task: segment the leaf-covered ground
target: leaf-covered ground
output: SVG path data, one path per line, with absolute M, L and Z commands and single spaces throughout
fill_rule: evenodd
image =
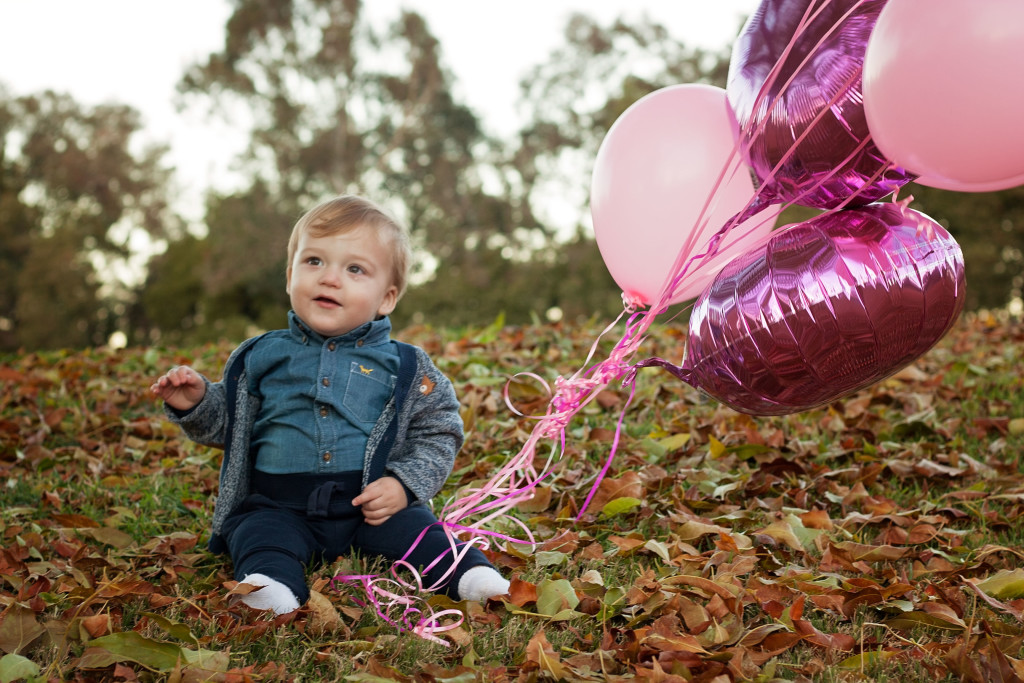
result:
M 217 484 L 218 452 L 192 445 L 165 419 L 146 387 L 170 364 L 188 362 L 217 377 L 231 344 L 184 350 L 149 349 L 31 354 L 0 361 L 0 681 L 20 680 L 335 680 L 380 681 L 644 680 L 657 681 L 1019 680 L 1024 677 L 1024 483 L 1020 455 L 1024 430 L 1023 327 L 988 315 L 964 318 L 935 350 L 888 381 L 824 409 L 782 418 L 751 418 L 724 408 L 657 370 L 642 372 L 611 470 L 585 515 L 577 514 L 611 446 L 627 393 L 613 386 L 582 411 L 568 427 L 566 450 L 536 497 L 516 512 L 541 544 L 533 550 L 505 543 L 490 555 L 514 585 L 507 601 L 456 605 L 466 616 L 446 647 L 400 632 L 360 605 L 357 587 L 331 587 L 334 574 L 382 570 L 356 557 L 309 571 L 315 596 L 303 610 L 276 619 L 240 604 L 226 559 L 206 552 L 205 537 Z M 426 346 L 457 384 L 469 437 L 445 493 L 485 481 L 521 447 L 534 422 L 509 410 L 502 393 L 511 374 L 530 371 L 549 380 L 580 370 L 597 327 L 539 326 L 462 331 L 408 330 L 404 339 Z M 524 414 L 543 413 L 548 398 L 535 383 L 520 381 L 508 391 Z M 659 326 L 644 354 L 681 358 L 683 331 Z

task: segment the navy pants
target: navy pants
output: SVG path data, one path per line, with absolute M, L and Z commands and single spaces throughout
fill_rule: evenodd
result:
M 413 503 L 377 527 L 364 522 L 361 510 L 350 502 L 361 490 L 361 472 L 328 479 L 303 475 L 267 475 L 257 472 L 253 484 L 254 493 L 245 500 L 239 510 L 225 521 L 224 534 L 234 566 L 234 576 L 239 580 L 250 574 L 263 574 L 286 585 L 303 605 L 310 597 L 305 578 L 306 566 L 313 562 L 330 561 L 354 551 L 367 555 L 377 555 L 393 562 L 403 558 L 419 571 L 443 555 L 443 559 L 423 575 L 423 586 L 430 586 L 452 566 L 452 550 L 447 536 L 430 509 L 421 503 Z M 474 566 L 491 566 L 483 553 L 474 546 L 463 556 L 442 591 L 458 601 L 457 586 L 463 573 Z M 410 554 L 409 549 L 418 538 L 418 543 Z

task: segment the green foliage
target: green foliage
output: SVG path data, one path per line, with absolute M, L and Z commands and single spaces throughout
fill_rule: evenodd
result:
M 685 49 L 656 24 L 602 28 L 575 16 L 567 32 L 569 61 L 563 53 L 551 55 L 552 75 L 539 67 L 533 86 L 544 90 L 526 94 L 527 102 L 576 103 L 578 82 L 624 84 L 623 96 L 604 107 L 605 113 L 558 122 L 558 143 L 551 139 L 538 146 L 533 132 L 524 131 L 520 148 L 510 153 L 483 134 L 475 114 L 452 97 L 450 76 L 441 61 L 439 45 L 420 15 L 406 11 L 381 35 L 366 23 L 361 3 L 332 0 L 292 0 L 271 12 L 258 3 L 239 3 L 226 28 L 224 50 L 190 69 L 180 85 L 188 100 L 228 111 L 238 102 L 253 112 L 251 144 L 244 163 L 253 185 L 232 197 L 211 197 L 202 308 L 208 321 L 242 318 L 258 325 L 279 326 L 268 314 L 279 306 L 270 289 L 278 283 L 281 265 L 273 249 L 301 211 L 326 194 L 354 190 L 388 202 L 409 225 L 421 256 L 414 279 L 424 283 L 412 289 L 396 314 L 396 322 L 482 323 L 501 310 L 513 322 L 526 322 L 556 310 L 571 321 L 621 310 L 620 292 L 606 272 L 593 241 L 579 236 L 587 202 L 578 201 L 577 237 L 569 243 L 537 215 L 540 192 L 558 178 L 537 171 L 585 138 L 581 152 L 593 154 L 605 130 L 630 97 L 685 78 L 701 78 L 707 55 Z M 645 51 L 647 63 L 662 62 L 642 83 L 621 67 L 624 55 Z M 403 57 L 383 71 L 368 69 L 369 56 L 386 45 Z M 236 268 L 226 269 L 218 252 L 248 255 Z M 539 125 L 550 128 L 550 106 L 537 113 Z M 720 57 L 708 77 L 722 80 L 724 72 Z M 574 197 L 586 183 L 577 168 Z M 499 180 L 485 186 L 484 175 Z
M 944 191 L 912 184 L 903 195 L 912 195 L 915 199 L 911 206 L 938 220 L 956 238 L 964 253 L 968 285 L 966 293 L 967 307 L 972 310 L 983 308 L 1003 308 L 1012 298 L 1020 299 L 1024 288 L 1024 186 L 998 192 L 969 194 Z
M 632 25 L 619 20 L 603 26 L 583 14 L 574 14 L 568 21 L 564 32 L 565 44 L 556 49 L 544 63 L 534 66 L 520 82 L 522 100 L 528 109 L 529 122 L 520 133 L 513 167 L 532 194 L 554 184 L 563 195 L 576 199 L 580 217 L 586 215 L 593 164 L 600 143 L 616 119 L 635 101 L 659 88 L 676 84 L 702 82 L 724 87 L 728 68 L 728 52 L 714 53 L 688 47 L 671 36 L 664 27 L 645 18 Z
M 238 0 L 224 29 L 224 46 L 187 69 L 179 85 L 183 105 L 222 116 L 249 134 L 249 146 L 235 165 L 243 181 L 235 191 L 208 193 L 203 229 L 188 234 L 167 205 L 172 192 L 161 146 L 138 150 L 139 115 L 125 105 L 82 106 L 66 96 L 49 92 L 13 98 L 0 86 L 0 350 L 82 347 L 104 343 L 113 331 L 124 332 L 130 343 L 195 343 L 242 337 L 282 325 L 289 304 L 284 289 L 284 245 L 295 219 L 315 202 L 335 193 L 358 192 L 382 202 L 410 226 L 416 250 L 412 288 L 394 316 L 399 325 L 423 323 L 451 326 L 488 323 L 499 311 L 516 324 L 560 314 L 568 321 L 609 318 L 621 311 L 620 291 L 609 276 L 587 228 L 589 181 L 598 146 L 617 117 L 637 99 L 660 87 L 693 81 L 725 85 L 729 54 L 691 49 L 650 19 L 602 24 L 580 14 L 567 20 L 563 44 L 526 73 L 520 85 L 526 122 L 510 141 L 493 138 L 475 112 L 458 99 L 442 47 L 421 15 L 401 10 L 387 26 L 372 26 L 360 0 Z M 911 185 L 913 205 L 949 227 L 964 249 L 969 285 L 966 292 L 968 310 L 1019 306 L 1024 283 L 1024 189 L 967 195 Z M 141 281 L 123 281 L 132 237 L 142 231 L 155 249 Z M 780 225 L 807 219 L 815 211 L 793 206 L 778 220 Z M 557 216 L 548 210 L 551 196 L 563 203 Z
M 111 331 L 127 326 L 125 300 L 131 296 L 107 271 L 125 262 L 132 229 L 160 238 L 177 227 L 167 205 L 169 171 L 161 165 L 164 149 L 155 146 L 136 153 L 133 149 L 140 124 L 137 112 L 125 106 L 113 104 L 86 108 L 67 96 L 50 92 L 15 98 L 0 89 L 0 350 L 12 350 L 19 347 L 40 348 L 79 347 L 103 342 Z

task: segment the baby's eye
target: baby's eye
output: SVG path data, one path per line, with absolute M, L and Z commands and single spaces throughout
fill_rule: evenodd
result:
M 353 264 L 348 267 L 348 271 L 355 274 L 363 273 L 364 269 L 360 266 L 355 264 Z
M 305 259 L 305 263 L 312 266 L 318 266 L 322 264 L 322 260 L 318 257 L 312 256 Z

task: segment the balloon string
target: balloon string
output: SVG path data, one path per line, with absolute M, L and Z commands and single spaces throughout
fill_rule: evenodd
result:
M 416 593 L 437 590 L 445 584 L 472 543 L 486 550 L 492 537 L 515 543 L 537 545 L 528 526 L 507 513 L 517 505 L 532 498 L 537 486 L 553 472 L 553 463 L 564 455 L 567 425 L 577 412 L 594 399 L 603 387 L 626 372 L 629 366 L 626 359 L 643 340 L 637 336 L 627 337 L 616 346 L 608 359 L 570 377 L 557 379 L 547 413 L 540 418 L 521 450 L 481 487 L 462 491 L 461 497 L 445 506 L 439 523 L 447 536 L 454 560 L 444 574 L 425 587 L 420 573 L 405 560 L 421 541 L 426 530 L 413 542 L 403 558 L 392 565 L 390 579 L 375 575 L 337 575 L 331 583 L 359 583 L 367 597 L 365 603 L 357 600 L 357 604 L 372 607 L 380 618 L 401 631 L 409 631 L 434 642 L 448 644 L 439 634 L 457 627 L 462 622 L 444 623 L 441 619 L 461 613 L 457 610 L 436 612 Z M 533 465 L 537 446 L 542 439 L 557 439 L 559 444 L 539 474 Z M 601 338 L 618 324 L 624 315 L 630 314 L 630 329 L 637 318 L 634 301 L 626 301 L 624 309 L 613 323 L 608 325 L 591 347 L 587 362 L 595 355 Z M 514 535 L 482 530 L 480 526 L 501 519 L 518 528 L 525 540 Z M 423 569 L 427 572 L 449 555 L 446 551 Z M 617 437 L 612 452 L 601 473 L 607 472 L 618 443 Z M 458 536 L 469 534 L 471 538 L 458 550 Z M 400 568 L 412 575 L 412 581 L 404 580 L 397 575 Z M 463 523 L 464 519 L 481 514 L 485 516 L 470 523 Z M 621 430 L 624 410 L 618 424 Z
M 798 38 L 812 23 L 828 4 L 828 0 L 812 13 L 812 4 L 808 5 L 796 27 L 790 40 L 783 49 L 782 53 L 776 60 L 766 77 L 765 81 L 751 105 L 751 120 L 757 119 L 763 121 L 764 117 L 755 117 L 756 112 L 760 111 L 759 106 L 770 91 L 781 72 L 782 68 L 796 44 Z M 782 92 L 789 86 L 799 71 L 805 64 L 811 53 L 809 52 L 776 94 L 770 104 L 765 111 L 773 111 L 782 96 Z M 747 137 L 748 131 L 742 130 L 743 136 Z
M 742 166 L 738 161 L 739 152 L 735 147 L 719 174 L 697 219 L 697 229 L 691 230 L 678 255 L 666 284 L 658 294 L 656 308 L 660 314 L 687 282 L 691 265 L 697 262 L 708 263 L 717 254 L 722 243 L 731 230 L 774 203 L 777 194 L 769 189 L 780 171 L 796 152 L 797 148 L 843 94 L 862 75 L 859 68 L 832 96 L 825 107 L 821 108 L 759 186 L 745 207 L 734 215 L 709 239 L 706 249 L 697 255 L 691 255 L 695 242 L 703 232 L 713 212 L 713 202 L 717 197 L 730 167 L 729 180 L 733 178 Z M 781 72 L 782 67 L 801 35 L 819 16 L 831 0 L 827 0 L 814 13 L 809 5 L 802 17 L 792 37 L 783 50 L 758 93 L 752 111 L 757 111 L 757 105 L 770 90 Z M 855 8 L 851 7 L 822 35 L 779 90 L 767 111 L 771 111 L 780 100 L 784 91 L 808 63 L 814 53 L 851 14 Z M 839 164 L 834 166 L 830 172 L 787 202 L 788 206 L 818 190 L 842 168 L 866 147 L 869 137 Z M 742 131 L 741 139 L 751 141 L 762 135 L 767 124 L 767 116 L 762 115 L 752 119 L 755 123 Z M 866 187 L 862 186 L 832 212 L 846 205 Z M 762 224 L 758 224 L 745 231 L 737 240 L 747 237 Z
M 738 149 L 734 146 L 733 150 L 719 174 L 698 216 L 694 230 L 688 231 L 688 236 L 681 248 L 671 271 L 675 275 L 668 278 L 669 284 L 663 287 L 658 298 L 658 309 L 662 309 L 674 296 L 684 282 L 689 267 L 695 260 L 712 259 L 717 252 L 719 243 L 730 230 L 773 203 L 774 197 L 769 195 L 763 183 L 757 190 L 754 196 L 742 210 L 729 219 L 723 227 L 711 238 L 707 249 L 700 254 L 687 258 L 694 248 L 694 243 L 703 232 L 712 214 L 709 208 L 722 186 L 724 177 L 730 165 L 736 163 L 729 175 L 730 181 L 743 165 L 738 159 Z M 782 66 L 795 44 L 799 36 L 813 21 L 829 2 L 824 3 L 808 20 L 812 8 L 808 6 L 793 36 L 774 65 L 766 81 L 755 98 L 751 111 L 756 111 L 757 105 L 779 75 Z M 762 117 L 752 135 L 763 133 L 765 123 Z M 784 87 L 788 85 L 807 61 L 809 54 L 790 77 Z M 781 91 L 772 102 L 769 111 L 775 106 L 781 96 Z M 747 234 L 756 228 L 751 227 Z M 685 264 L 679 261 L 686 259 Z
M 600 485 L 610 468 L 616 454 L 623 424 L 625 416 L 632 401 L 635 396 L 635 386 L 632 385 L 629 397 L 619 415 L 616 425 L 611 449 L 586 498 L 577 515 L 577 519 L 581 518 L 588 508 L 592 500 L 597 493 Z
M 809 132 L 809 125 L 760 185 L 746 207 L 727 221 L 710 239 L 707 247 L 701 254 L 691 255 L 699 231 L 692 231 L 673 265 L 673 275 L 662 289 L 656 305 L 644 311 L 638 311 L 641 302 L 624 297 L 624 309 L 593 343 L 583 367 L 592 361 L 601 338 L 629 314 L 624 333 L 606 359 L 567 378 L 557 377 L 553 391 L 543 379 L 529 372 L 522 375 L 538 379 L 551 396 L 546 414 L 529 418 L 537 421 L 520 451 L 482 486 L 463 490 L 461 496 L 444 507 L 440 523 L 448 537 L 454 560 L 460 559 L 473 544 L 487 550 L 491 538 L 534 545 L 535 541 L 527 525 L 509 514 L 514 507 L 533 498 L 537 487 L 552 473 L 554 464 L 565 455 L 566 433 L 569 422 L 611 382 L 621 378 L 631 391 L 619 415 L 609 454 L 600 469 L 578 515 L 584 514 L 616 456 L 625 415 L 635 396 L 636 369 L 660 364 L 685 382 L 691 377 L 688 369 L 654 358 L 630 365 L 657 316 L 663 313 L 694 262 L 713 259 L 730 229 L 775 202 L 769 186 Z M 371 575 L 338 575 L 332 581 L 361 583 L 368 600 L 380 617 L 400 630 L 408 630 L 426 639 L 446 645 L 449 643 L 437 635 L 458 627 L 464 618 L 459 610 L 434 611 L 421 597 L 408 595 L 409 590 L 435 590 L 454 572 L 455 564 L 425 589 L 420 574 L 405 559 L 419 543 L 419 538 L 392 568 L 393 580 Z M 761 102 L 802 33 L 827 5 L 828 0 L 808 18 L 808 9 L 754 102 Z M 705 227 L 725 176 L 733 177 L 743 165 L 735 162 L 741 151 L 734 147 L 699 215 L 697 225 Z M 541 440 L 555 440 L 550 457 L 538 473 L 534 464 L 537 446 Z M 500 520 L 519 528 L 527 540 L 505 533 L 483 530 L 481 526 Z M 747 150 L 751 140 L 764 133 L 766 122 L 763 116 L 741 131 Z M 504 399 L 514 414 L 527 418 L 511 404 L 506 383 Z M 412 574 L 413 582 L 400 579 L 396 573 L 402 568 Z M 852 7 L 817 44 L 821 43 L 853 11 Z M 820 180 L 796 199 L 820 188 L 824 181 Z M 457 537 L 469 534 L 470 538 L 459 548 Z M 827 107 L 818 112 L 811 126 L 825 115 Z M 480 514 L 484 516 L 469 524 L 462 521 Z M 863 144 L 848 157 L 847 162 L 863 149 Z M 772 109 L 782 95 L 781 90 L 772 102 Z M 442 560 L 440 556 L 427 566 L 431 568 Z M 445 623 L 441 620 L 458 615 L 455 621 Z M 757 228 L 752 227 L 740 236 L 744 237 Z M 828 105 L 834 104 L 839 97 L 835 95 Z M 810 57 L 810 53 L 801 63 L 801 69 Z M 396 590 L 386 588 L 394 583 Z
M 763 132 L 763 123 L 768 115 L 754 116 L 759 110 L 757 106 L 765 95 L 770 92 L 779 76 L 785 63 L 802 35 L 822 13 L 832 0 L 825 0 L 812 14 L 812 6 L 808 5 L 791 38 L 784 47 L 782 52 L 773 65 L 756 97 L 751 110 L 752 121 L 756 117 L 760 122 L 758 132 Z M 765 112 L 773 111 L 795 78 L 808 64 L 815 53 L 852 14 L 858 8 L 855 2 L 845 13 L 838 18 L 807 53 L 778 90 Z M 743 130 L 744 137 L 754 138 L 748 135 L 749 131 Z M 825 110 L 824 107 L 819 114 Z
M 708 264 L 717 255 L 721 241 L 741 221 L 737 220 L 739 213 L 730 218 L 709 240 L 707 246 L 703 252 L 693 255 L 694 244 L 704 232 L 716 208 L 719 193 L 724 184 L 732 181 L 736 174 L 743 166 L 735 145 L 718 175 L 706 200 L 695 222 L 694 228 L 688 232 L 688 236 L 677 255 L 669 274 L 656 299 L 657 303 L 655 308 L 660 314 L 676 296 L 684 284 L 687 284 L 691 266 L 698 262 L 695 271 Z M 749 228 L 737 239 L 741 239 L 752 233 L 763 225 L 763 221 Z

